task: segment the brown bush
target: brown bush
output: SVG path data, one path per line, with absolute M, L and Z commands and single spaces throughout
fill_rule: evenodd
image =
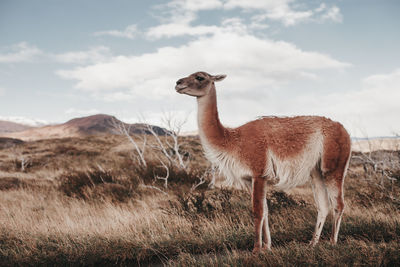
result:
M 197 191 L 183 195 L 178 195 L 178 202 L 170 202 L 171 207 L 175 208 L 175 211 L 182 211 L 181 215 L 201 216 L 212 217 L 216 214 L 221 213 L 231 213 L 240 210 L 248 210 L 249 214 L 251 211 L 250 195 L 247 191 L 227 189 L 215 189 L 217 190 Z M 306 206 L 306 202 L 302 200 L 296 200 L 291 196 L 283 192 L 273 191 L 269 191 L 267 194 L 268 210 L 272 213 L 283 208 Z
M 59 190 L 68 196 L 88 200 L 110 200 L 113 202 L 125 202 L 138 194 L 139 182 L 133 178 L 116 178 L 116 174 L 111 173 L 110 171 L 96 170 L 92 170 L 84 172 L 83 171 L 70 174 L 65 174 L 59 177 Z
M 99 155 L 100 153 L 101 152 L 90 149 L 79 149 L 71 145 L 67 145 L 61 144 L 56 147 L 53 152 L 57 155 L 79 156 L 81 155 L 83 156 L 94 157 Z
M 158 177 L 166 177 L 166 170 L 159 162 L 153 161 L 147 161 L 147 168 L 133 163 L 128 159 L 124 159 L 127 161 L 121 169 L 123 173 L 129 176 L 131 180 L 141 181 L 142 183 L 149 184 L 154 184 L 158 186 L 163 186 L 164 181 L 155 179 Z M 197 168 L 195 169 L 191 168 L 187 170 L 172 165 L 168 165 L 169 171 L 168 183 L 169 189 L 179 194 L 180 193 L 188 192 L 191 187 L 196 183 L 198 183 L 199 179 L 204 172 L 206 168 Z M 197 190 L 207 189 L 207 183 L 205 183 L 198 187 Z
M 82 171 L 71 174 L 64 174 L 59 178 L 60 182 L 59 189 L 68 196 L 73 197 L 83 198 L 87 198 L 86 191 L 85 191 L 87 187 L 94 187 L 99 184 L 108 183 L 113 183 L 114 179 L 111 173 L 109 172 L 98 170 L 94 170 L 90 171 L 85 171 L 87 172 Z
M 109 183 L 105 183 L 103 184 L 99 184 L 94 187 L 91 189 L 89 194 L 92 199 L 110 200 L 115 203 L 122 202 L 126 202 L 134 196 L 134 193 L 132 189 L 120 184 Z
M 0 191 L 26 189 L 30 190 L 34 192 L 48 192 L 52 190 L 53 190 L 54 184 L 52 181 L 43 179 L 32 179 L 12 177 L 2 177 L 4 178 L 0 178 Z
M 282 208 L 288 208 L 301 206 L 305 206 L 308 204 L 303 200 L 298 200 L 289 195 L 284 192 L 280 191 L 269 191 L 267 194 L 267 201 L 269 212 L 274 213 L 275 211 L 279 211 Z
M 18 178 L 12 177 L 6 177 L 4 178 L 0 178 L 0 190 L 9 190 L 18 189 L 22 187 L 25 183 Z

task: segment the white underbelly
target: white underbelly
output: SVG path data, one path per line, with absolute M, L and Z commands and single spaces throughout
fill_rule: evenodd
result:
M 312 136 L 302 152 L 295 156 L 282 159 L 277 156 L 270 150 L 268 151 L 266 169 L 265 175 L 276 180 L 275 187 L 280 190 L 286 190 L 306 183 L 311 178 L 311 172 L 318 164 L 320 162 L 323 151 L 323 136 L 319 131 Z

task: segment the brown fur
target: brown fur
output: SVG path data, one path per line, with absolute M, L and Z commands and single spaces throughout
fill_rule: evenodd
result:
M 266 239 L 266 247 L 270 246 L 268 223 L 265 219 L 267 210 L 265 203 L 265 176 L 268 151 L 272 151 L 281 161 L 293 158 L 303 153 L 308 142 L 315 133 L 320 133 L 323 137 L 323 151 L 319 165 L 319 171 L 324 179 L 323 183 L 334 192 L 334 215 L 335 219 L 332 240 L 336 242 L 338 229 L 344 206 L 343 197 L 343 180 L 350 154 L 351 147 L 349 135 L 341 124 L 324 117 L 314 116 L 280 117 L 264 117 L 247 123 L 237 128 L 232 129 L 223 127 L 218 116 L 216 92 L 214 82 L 221 80 L 225 76 L 212 76 L 204 72 L 198 72 L 177 81 L 176 91 L 183 93 L 197 97 L 199 108 L 199 126 L 203 140 L 220 151 L 224 151 L 236 158 L 251 171 L 253 178 L 252 200 L 255 219 L 256 238 L 254 251 L 259 251 L 262 241 L 262 234 Z M 314 233 L 313 245 L 318 241 L 319 235 Z M 324 219 L 320 222 L 316 229 L 323 226 Z

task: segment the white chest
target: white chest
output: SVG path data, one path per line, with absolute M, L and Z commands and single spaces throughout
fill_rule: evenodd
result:
M 219 169 L 220 173 L 225 176 L 225 183 L 227 186 L 238 185 L 243 185 L 242 178 L 246 176 L 251 176 L 252 174 L 250 170 L 232 153 L 218 149 L 210 144 L 204 137 L 205 136 L 200 135 L 202 143 L 206 158 L 215 166 Z

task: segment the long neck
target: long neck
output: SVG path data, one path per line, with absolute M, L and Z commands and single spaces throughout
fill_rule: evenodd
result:
M 217 100 L 215 86 L 213 83 L 212 87 L 207 95 L 197 98 L 198 106 L 198 124 L 200 137 L 202 141 L 206 141 L 213 145 L 222 145 L 227 137 L 227 129 L 223 127 L 219 119 L 217 105 Z

